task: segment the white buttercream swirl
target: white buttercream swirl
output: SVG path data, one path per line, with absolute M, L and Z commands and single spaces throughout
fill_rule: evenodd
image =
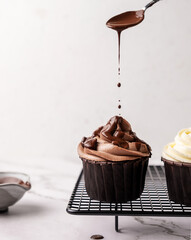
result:
M 185 129 L 181 129 L 183 130 L 179 131 L 175 138 L 175 142 L 170 143 L 165 146 L 163 150 L 162 157 L 163 157 L 168 160 L 183 162 L 191 163 L 191 128 L 187 128 Z

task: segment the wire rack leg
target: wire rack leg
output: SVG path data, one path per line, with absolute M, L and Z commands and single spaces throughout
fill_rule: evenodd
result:
M 118 225 L 118 216 L 115 216 L 115 231 L 118 232 L 119 232 Z

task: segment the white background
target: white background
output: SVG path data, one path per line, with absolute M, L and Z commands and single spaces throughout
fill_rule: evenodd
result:
M 0 160 L 15 161 L 19 159 L 30 161 L 35 158 L 42 159 L 64 159 L 70 161 L 79 161 L 76 151 L 77 144 L 83 136 L 89 136 L 98 127 L 104 124 L 114 115 L 118 114 L 117 105 L 119 94 L 117 87 L 117 34 L 105 26 L 105 22 L 112 16 L 125 11 L 139 9 L 145 5 L 148 1 L 106 0 L 86 0 L 72 1 L 56 0 L 52 1 L 46 0 L 0 0 Z M 134 131 L 142 138 L 150 144 L 153 150 L 152 163 L 160 163 L 161 152 L 164 145 L 173 139 L 179 129 L 191 126 L 191 0 L 176 1 L 172 0 L 163 0 L 148 10 L 144 22 L 138 26 L 122 33 L 121 74 L 122 89 L 120 93 L 122 104 L 122 116 L 130 122 Z

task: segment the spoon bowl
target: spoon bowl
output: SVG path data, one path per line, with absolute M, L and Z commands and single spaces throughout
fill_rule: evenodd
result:
M 144 18 L 144 10 L 139 10 L 137 11 L 129 11 L 118 15 L 113 17 L 107 21 L 106 25 L 110 28 L 111 28 L 118 31 L 126 29 L 130 27 L 132 27 L 142 22 Z
M 112 28 L 112 29 L 117 31 L 120 32 L 130 27 L 136 26 L 144 20 L 144 17 L 145 11 L 150 7 L 152 6 L 157 2 L 161 0 L 154 0 L 149 3 L 143 8 L 141 10 L 124 12 L 109 19 L 106 24 L 108 26 L 106 27 Z

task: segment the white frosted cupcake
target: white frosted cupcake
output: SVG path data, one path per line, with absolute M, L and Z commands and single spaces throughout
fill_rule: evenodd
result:
M 186 128 L 188 129 L 183 129 L 179 131 L 175 138 L 175 141 L 168 144 L 164 147 L 162 154 L 162 161 L 164 162 L 165 168 L 166 178 L 168 191 L 170 200 L 172 200 L 176 203 L 179 203 L 187 205 L 191 205 L 191 149 L 191 128 Z

